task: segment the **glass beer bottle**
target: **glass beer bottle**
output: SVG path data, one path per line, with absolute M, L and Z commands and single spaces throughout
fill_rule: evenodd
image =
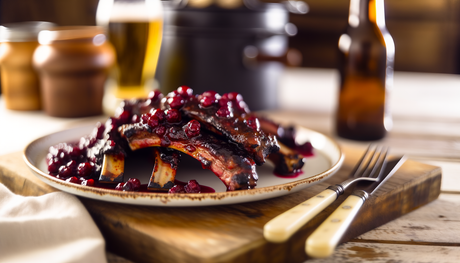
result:
M 340 87 L 338 105 L 336 115 L 336 131 L 338 136 L 348 139 L 366 141 L 382 139 L 391 127 L 392 120 L 388 110 L 387 94 L 393 83 L 393 68 L 395 48 L 393 40 L 385 25 L 384 5 L 383 0 L 351 0 L 347 29 L 345 34 L 341 35 L 338 44 L 340 56 L 339 64 L 340 80 Z

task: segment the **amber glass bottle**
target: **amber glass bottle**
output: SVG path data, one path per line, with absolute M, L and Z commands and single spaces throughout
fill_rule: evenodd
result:
M 382 139 L 391 127 L 392 121 L 387 107 L 388 94 L 393 82 L 393 66 L 395 49 L 393 40 L 385 25 L 384 5 L 383 0 L 351 0 L 347 30 L 340 38 L 338 44 L 340 56 L 339 64 L 340 80 L 340 88 L 338 105 L 336 115 L 336 131 L 338 136 L 349 139 L 366 141 Z

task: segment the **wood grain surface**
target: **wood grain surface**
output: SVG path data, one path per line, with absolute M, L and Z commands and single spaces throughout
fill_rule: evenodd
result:
M 460 249 L 458 235 L 458 226 L 460 215 L 460 195 L 456 194 L 441 194 L 438 199 L 397 219 L 392 221 L 373 230 L 365 233 L 339 246 L 331 257 L 326 259 L 310 259 L 308 263 L 356 262 L 360 262 L 364 263 L 371 262 L 434 262 L 455 263 L 460 262 Z
M 235 205 L 194 208 L 187 207 L 179 208 L 134 206 L 80 198 L 101 230 L 106 240 L 109 251 L 136 262 L 301 262 L 307 259 L 303 249 L 306 237 L 344 200 L 344 195 L 302 228 L 285 243 L 275 244 L 265 241 L 262 234 L 263 225 L 277 215 L 323 190 L 329 185 L 341 182 L 346 178 L 363 151 L 348 147 L 343 149 L 346 157 L 344 164 L 337 174 L 325 181 L 293 194 L 267 200 Z M 406 214 L 436 199 L 440 195 L 441 175 L 441 168 L 434 166 L 408 159 L 389 181 L 384 185 L 368 200 L 341 242 L 347 241 Z M 22 159 L 22 152 L 0 156 L 0 181 L 17 194 L 28 195 L 39 195 L 56 190 L 43 183 L 30 172 Z M 357 249 L 372 249 L 372 243 L 362 247 L 355 238 L 353 243 L 346 243 L 346 247 L 356 245 Z M 410 253 L 401 246 L 401 253 Z M 349 248 L 345 251 L 354 250 Z

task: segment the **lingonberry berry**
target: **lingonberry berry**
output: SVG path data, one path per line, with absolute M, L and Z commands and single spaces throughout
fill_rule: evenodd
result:
M 125 191 L 137 191 L 139 190 L 141 186 L 141 181 L 136 178 L 129 178 L 127 182 L 125 183 L 124 188 Z
M 227 107 L 229 103 L 229 100 L 227 98 L 221 97 L 218 102 L 219 104 L 219 106 L 223 107 Z M 231 102 L 230 103 L 231 105 Z
M 79 163 L 77 170 L 77 175 L 84 178 L 87 178 L 91 176 L 93 171 L 94 165 L 91 163 L 89 162 Z
M 180 112 L 176 109 L 170 109 L 165 112 L 167 122 L 172 123 L 176 123 L 180 121 L 181 120 L 181 116 Z
M 243 99 L 242 95 L 236 92 L 229 92 L 231 93 L 227 93 L 223 94 L 219 101 L 219 105 L 222 106 L 229 105 L 227 106 L 239 108 L 239 103 L 244 100 Z
M 68 153 L 68 154 L 70 158 L 70 159 L 75 160 L 79 158 L 82 153 L 82 151 L 78 145 L 76 145 L 74 146 L 69 148 Z
M 179 96 L 175 96 L 173 97 L 169 97 L 167 100 L 168 105 L 169 103 L 170 108 L 175 109 L 179 109 L 184 105 L 185 101 L 183 97 Z
M 152 128 L 154 128 L 158 126 L 159 122 L 159 120 L 157 116 L 152 115 L 148 120 L 147 124 Z
M 65 180 L 68 182 L 79 184 L 81 183 L 79 179 L 75 176 L 73 176 Z
M 149 114 L 142 114 L 140 118 L 141 119 L 141 123 L 144 124 L 148 124 L 148 121 L 151 115 Z
M 111 147 L 115 147 L 116 143 L 115 141 L 111 140 L 107 140 L 107 145 Z
M 241 102 L 236 103 L 235 108 L 236 108 L 244 112 L 248 113 L 250 112 L 249 108 L 245 102 L 243 101 L 239 101 Z
M 123 186 L 124 188 L 125 183 L 118 183 L 116 187 L 115 186 L 115 190 L 118 190 L 123 191 Z
M 218 95 L 217 92 L 216 92 L 212 90 L 204 92 L 202 94 L 203 97 L 207 97 L 216 98 L 216 95 Z
M 203 107 L 209 107 L 213 105 L 216 101 L 216 99 L 215 98 L 206 96 L 207 97 L 202 97 L 200 100 L 200 105 Z
M 299 145 L 296 146 L 296 150 L 300 152 L 302 154 L 306 156 L 312 156 L 313 154 L 313 147 L 311 143 L 311 142 L 308 141 L 303 144 Z
M 126 124 L 130 122 L 131 118 L 131 113 L 129 111 L 125 110 L 121 112 L 118 117 L 118 122 L 121 124 Z
M 159 109 L 152 109 L 150 112 L 150 113 L 152 116 L 156 116 L 157 117 L 159 121 L 163 121 L 165 118 L 165 114 L 163 110 Z
M 81 183 L 81 185 L 90 186 L 94 186 L 94 181 L 93 179 L 89 179 L 87 180 L 83 180 Z
M 201 126 L 199 122 L 195 120 L 190 120 L 185 127 L 185 132 L 189 138 L 195 137 L 199 135 L 200 133 Z
M 232 113 L 229 108 L 228 106 L 224 106 L 220 107 L 216 113 L 218 117 L 220 117 L 227 118 L 232 117 Z
M 96 131 L 96 139 L 102 139 L 104 134 L 105 129 L 105 125 L 99 122 L 98 122 L 95 129 Z
M 232 101 L 237 102 L 243 101 L 243 99 L 242 95 L 236 92 L 231 92 L 226 94 L 228 99 L 228 100 Z
M 57 173 L 59 172 L 59 168 L 63 165 L 62 164 L 58 157 L 54 157 L 48 160 L 48 171 L 51 173 Z
M 134 191 L 134 187 L 132 183 L 128 181 L 129 182 L 125 182 L 123 186 L 123 191 Z
M 137 115 L 133 115 L 131 121 L 131 123 L 138 123 L 140 121 L 140 117 Z
M 155 129 L 155 132 L 158 136 L 163 137 L 166 132 L 166 128 L 163 126 L 159 126 Z
M 177 90 L 178 94 L 184 98 L 188 99 L 189 98 L 193 95 L 193 91 L 190 87 L 186 86 L 180 86 Z
M 169 189 L 168 193 L 186 193 L 184 186 L 180 185 L 174 185 L 173 187 Z
M 71 168 L 70 168 L 66 166 L 62 166 L 59 168 L 58 177 L 61 179 L 66 179 L 72 176 L 72 172 Z
M 78 166 L 78 162 L 76 160 L 72 160 L 70 161 L 65 165 L 69 168 L 70 168 L 73 174 L 77 174 L 76 173 Z
M 155 101 L 159 100 L 163 96 L 161 92 L 157 90 L 155 90 L 150 92 L 149 91 L 148 97 L 151 101 Z
M 184 188 L 187 193 L 200 193 L 201 191 L 201 187 L 196 180 L 190 180 L 184 187 Z

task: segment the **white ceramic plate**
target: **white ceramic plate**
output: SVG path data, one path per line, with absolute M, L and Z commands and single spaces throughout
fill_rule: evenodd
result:
M 46 158 L 49 147 L 62 142 L 76 142 L 83 136 L 89 135 L 93 128 L 86 126 L 54 133 L 40 138 L 30 143 L 24 151 L 24 159 L 29 168 L 44 182 L 60 190 L 76 195 L 99 200 L 139 205 L 158 206 L 203 206 L 232 204 L 255 201 L 281 196 L 303 189 L 329 177 L 335 173 L 343 163 L 344 157 L 338 144 L 333 140 L 322 134 L 303 127 L 297 127 L 298 130 L 296 140 L 301 143 L 309 140 L 314 148 L 314 157 L 306 157 L 306 163 L 303 169 L 303 174 L 295 178 L 281 178 L 273 175 L 273 166 L 268 162 L 262 166 L 256 168 L 259 176 L 258 184 L 256 189 L 227 192 L 222 182 L 211 171 L 202 169 L 200 164 L 196 160 L 185 158 L 180 164 L 177 172 L 176 179 L 185 182 L 191 179 L 196 179 L 199 183 L 213 188 L 216 193 L 178 194 L 134 192 L 127 192 L 79 185 L 61 180 L 49 175 L 47 171 Z M 152 169 L 151 164 L 142 160 L 135 165 L 129 166 L 126 162 L 125 179 L 132 177 L 138 178 L 143 183 L 147 183 Z

